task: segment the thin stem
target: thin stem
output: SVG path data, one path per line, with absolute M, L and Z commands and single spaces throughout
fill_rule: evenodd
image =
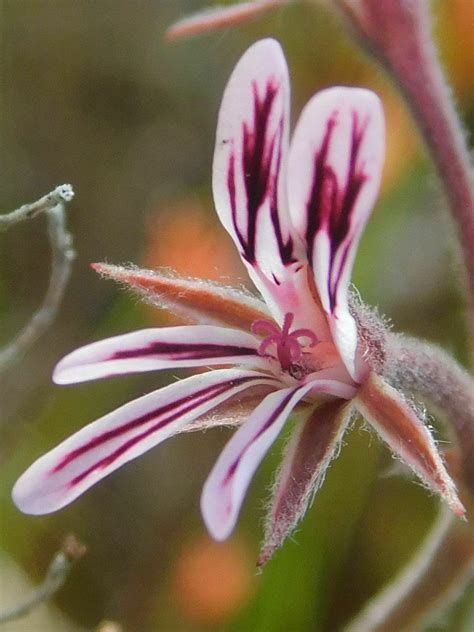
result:
M 446 510 L 442 510 L 435 524 L 424 542 L 411 561 L 391 583 L 369 602 L 343 632 L 413 632 L 420 629 L 456 599 L 472 576 L 474 568 L 474 542 L 472 530 L 467 524 L 458 522 Z
M 69 535 L 65 540 L 61 548 L 53 558 L 48 568 L 44 579 L 40 586 L 24 601 L 18 605 L 0 614 L 0 624 L 15 620 L 25 616 L 36 607 L 48 600 L 63 586 L 75 561 L 83 557 L 87 550 L 85 546 L 81 543 L 73 535 Z
M 71 200 L 74 194 L 71 185 L 62 185 L 36 202 L 24 205 L 15 211 L 0 217 L 0 229 L 5 229 L 19 222 L 32 217 L 39 213 L 45 213 L 48 225 L 48 235 L 52 253 L 51 273 L 47 290 L 42 303 L 30 320 L 13 341 L 0 351 L 0 372 L 5 371 L 15 362 L 21 359 L 26 352 L 49 327 L 55 319 L 70 277 L 72 262 L 75 256 L 72 246 L 72 237 L 66 228 L 65 211 L 65 202 Z

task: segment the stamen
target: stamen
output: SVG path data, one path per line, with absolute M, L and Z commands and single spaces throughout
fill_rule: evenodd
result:
M 278 327 L 274 322 L 268 320 L 260 319 L 262 320 L 257 320 L 252 323 L 251 328 L 252 333 L 257 334 L 255 335 L 266 334 L 268 335 L 273 334 L 280 335 L 280 331 Z
M 304 328 L 298 329 L 292 332 L 290 331 L 294 318 L 294 314 L 288 311 L 285 315 L 283 324 L 281 330 L 273 321 L 260 320 L 253 322 L 251 329 L 254 334 L 267 334 L 261 343 L 258 352 L 260 355 L 265 356 L 269 355 L 268 350 L 271 345 L 275 345 L 277 358 L 283 370 L 291 372 L 293 366 L 301 357 L 305 346 L 313 347 L 320 341 L 313 331 Z M 299 340 L 305 338 L 310 341 L 307 345 Z
M 319 340 L 315 333 L 309 329 L 303 328 L 296 330 L 292 332 L 292 336 L 296 337 L 296 339 L 303 337 L 309 338 L 310 342 L 307 346 L 312 347 L 314 347 L 319 341 Z

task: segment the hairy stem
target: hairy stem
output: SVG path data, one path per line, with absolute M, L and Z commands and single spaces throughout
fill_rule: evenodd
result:
M 453 518 L 446 510 L 442 510 L 438 519 L 422 545 L 411 561 L 392 582 L 365 606 L 355 619 L 345 628 L 343 632 L 414 632 L 421 629 L 441 611 L 456 599 L 472 576 L 474 568 L 474 540 L 472 527 Z
M 429 1 L 420 0 L 338 0 L 338 5 L 349 19 L 363 45 L 382 62 L 401 89 L 414 115 L 446 192 L 451 212 L 456 224 L 458 237 L 461 246 L 469 291 L 472 334 L 474 334 L 474 187 L 470 157 L 462 125 L 453 102 L 452 96 L 439 61 L 432 35 Z

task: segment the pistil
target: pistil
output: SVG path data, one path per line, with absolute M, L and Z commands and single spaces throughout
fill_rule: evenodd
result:
M 283 325 L 280 329 L 275 322 L 267 320 L 258 320 L 253 323 L 251 328 L 253 333 L 260 335 L 266 335 L 259 347 L 258 353 L 263 356 L 269 356 L 268 349 L 275 344 L 277 358 L 283 370 L 289 372 L 293 366 L 302 356 L 304 346 L 313 347 L 318 343 L 318 338 L 310 329 L 302 328 L 291 331 L 291 326 L 294 319 L 294 314 L 290 312 L 285 314 Z M 302 343 L 301 338 L 309 339 L 309 343 Z

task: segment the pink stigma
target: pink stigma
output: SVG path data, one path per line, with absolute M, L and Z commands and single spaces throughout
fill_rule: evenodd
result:
M 261 356 L 269 355 L 267 351 L 271 345 L 275 345 L 277 357 L 283 370 L 287 371 L 302 357 L 302 348 L 305 346 L 314 347 L 318 341 L 317 337 L 310 329 L 299 329 L 289 332 L 294 319 L 294 314 L 289 312 L 285 316 L 281 330 L 276 323 L 268 320 L 258 320 L 253 323 L 251 328 L 253 333 L 259 335 L 266 334 L 259 347 L 258 352 Z M 309 339 L 309 345 L 303 344 L 299 341 L 300 337 Z

